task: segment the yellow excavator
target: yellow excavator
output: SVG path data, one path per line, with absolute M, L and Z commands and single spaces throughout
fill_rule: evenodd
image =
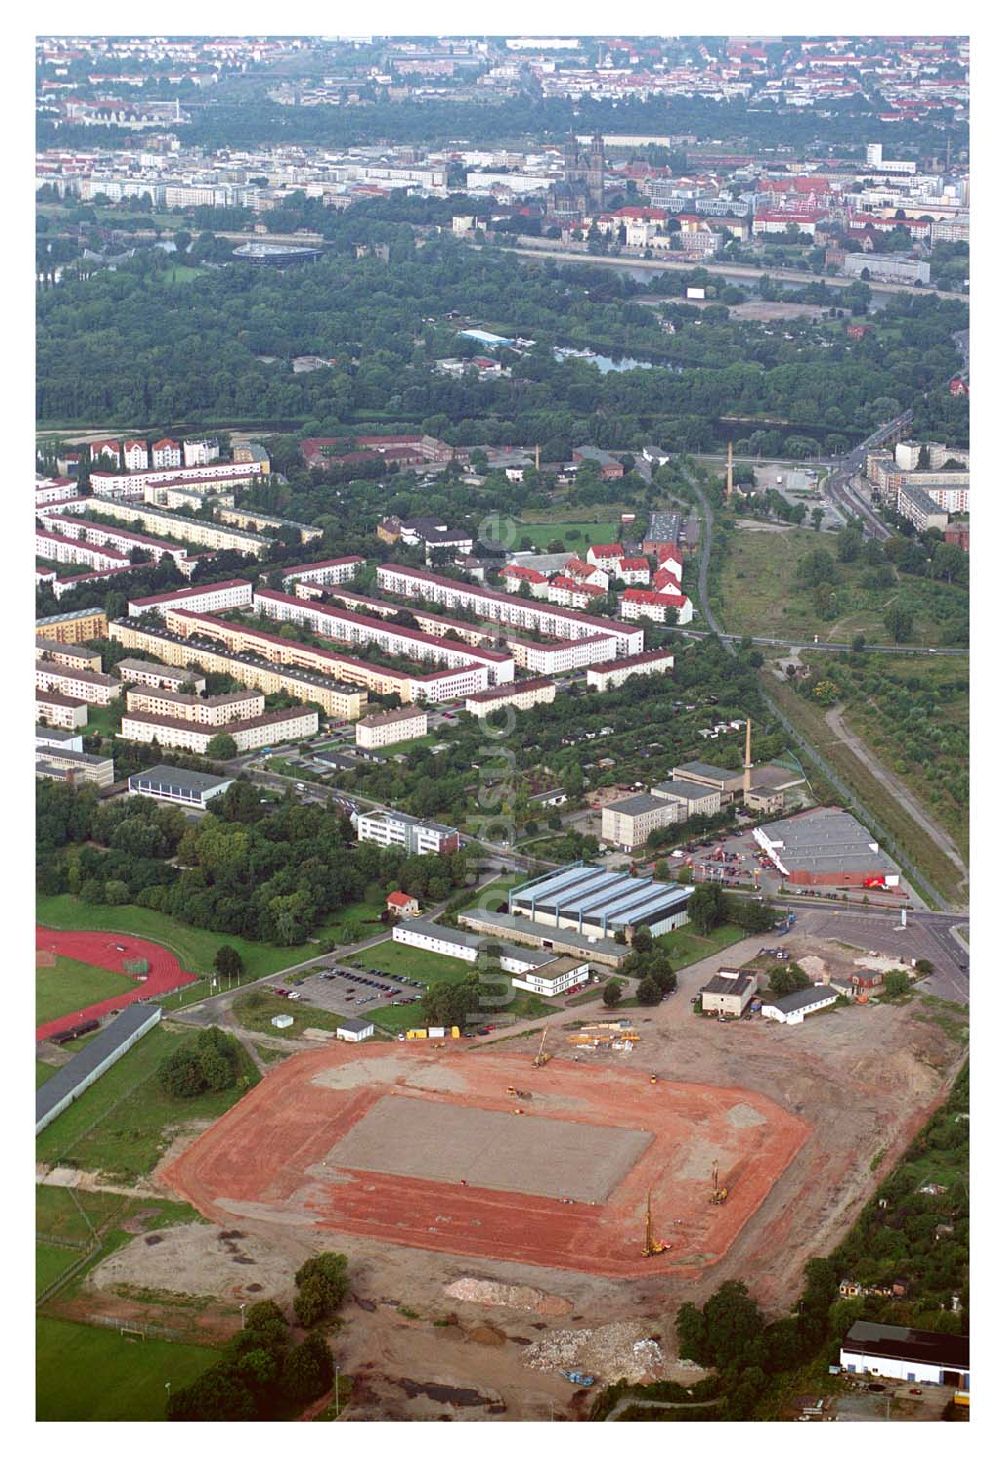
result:
M 552 1053 L 545 1050 L 545 1041 L 547 1033 L 547 1026 L 543 1031 L 538 1050 L 534 1058 L 532 1063 L 534 1067 L 539 1068 L 545 1066 L 552 1058 Z
M 670 1243 L 662 1242 L 654 1238 L 652 1222 L 651 1197 L 651 1189 L 647 1194 L 647 1206 L 645 1218 L 645 1240 L 641 1253 L 644 1258 L 656 1256 L 663 1253 L 671 1248 Z
M 728 1198 L 729 1190 L 725 1185 L 720 1186 L 719 1177 L 718 1160 L 713 1162 L 712 1182 L 713 1186 L 709 1201 L 711 1205 L 721 1205 L 725 1203 Z

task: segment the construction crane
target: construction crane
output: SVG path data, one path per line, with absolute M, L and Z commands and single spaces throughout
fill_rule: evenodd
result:
M 544 1028 L 538 1050 L 532 1062 L 533 1066 L 537 1068 L 545 1066 L 552 1058 L 552 1052 L 545 1052 L 545 1041 L 547 1033 L 547 1027 Z
M 728 1188 L 724 1185 L 720 1187 L 719 1178 L 718 1160 L 713 1162 L 712 1180 L 713 1188 L 709 1200 L 710 1205 L 720 1205 L 726 1202 L 729 1193 Z
M 656 1256 L 663 1253 L 671 1248 L 670 1244 L 655 1239 L 653 1234 L 651 1202 L 651 1189 L 647 1194 L 647 1206 L 645 1218 L 645 1239 L 641 1253 L 644 1258 Z

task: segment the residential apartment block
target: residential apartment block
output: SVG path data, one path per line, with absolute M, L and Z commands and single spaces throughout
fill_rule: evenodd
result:
M 272 695 L 282 690 L 302 703 L 315 703 L 329 716 L 354 722 L 363 714 L 367 700 L 366 688 L 338 681 L 329 676 L 281 664 L 280 660 L 245 651 L 238 654 L 213 649 L 202 643 L 159 631 L 147 631 L 131 620 L 112 622 L 118 640 L 169 662 L 195 662 L 209 672 L 222 673 L 243 682 L 245 686 Z M 119 666 L 124 680 L 142 679 L 143 670 L 149 674 L 141 685 L 169 687 L 168 681 L 158 680 L 155 673 L 178 670 L 201 691 L 205 679 L 179 668 L 128 660 Z
M 248 690 L 208 696 L 169 691 L 142 686 L 126 691 L 126 710 L 130 713 L 144 713 L 184 719 L 218 728 L 248 718 L 260 716 L 266 710 L 264 693 Z
M 92 607 L 63 615 L 56 615 L 38 619 L 35 624 L 36 641 L 51 641 L 68 644 L 77 644 L 92 640 L 107 638 L 109 631 L 108 617 L 102 607 Z
M 426 711 L 416 706 L 410 706 L 378 713 L 369 713 L 355 725 L 355 742 L 357 746 L 370 749 L 382 748 L 409 739 L 426 735 L 428 728 Z
M 449 668 L 484 665 L 493 683 L 510 682 L 514 677 L 514 659 L 509 655 L 472 647 L 457 641 L 438 637 L 339 608 L 322 605 L 277 591 L 258 589 L 254 596 L 254 611 L 277 621 L 302 624 L 329 639 L 352 645 L 376 644 L 389 654 L 424 662 L 442 664 Z
M 280 708 L 221 726 L 179 718 L 129 711 L 122 717 L 122 737 L 145 742 L 157 741 L 165 748 L 184 749 L 203 754 L 214 737 L 226 732 L 233 738 L 240 753 L 263 747 L 313 736 L 318 731 L 319 715 L 311 707 Z
M 465 710 L 479 718 L 501 708 L 511 707 L 524 711 L 540 704 L 548 704 L 555 700 L 557 690 L 554 682 L 545 678 L 536 678 L 491 688 L 486 692 L 470 695 L 465 702 Z
M 643 676 L 668 673 L 673 670 L 675 658 L 672 653 L 661 650 L 651 650 L 632 656 L 599 663 L 587 667 L 586 682 L 588 688 L 602 692 L 618 687 L 634 676 Z
M 181 686 L 191 685 L 199 693 L 203 692 L 205 687 L 205 677 L 182 667 L 175 667 L 146 662 L 136 658 L 125 658 L 117 664 L 119 673 L 123 682 L 151 688 L 177 692 Z
M 94 496 L 87 505 L 96 513 L 103 511 L 118 519 L 143 525 L 145 531 L 158 536 L 182 538 L 188 543 L 211 549 L 228 549 L 259 555 L 265 554 L 273 541 L 269 538 L 204 520 L 184 517 L 143 504 L 137 505 Z
M 86 727 L 88 720 L 88 711 L 86 702 L 79 698 L 65 695 L 56 690 L 35 689 L 35 720 L 37 724 L 60 729 L 76 729 Z
M 54 642 L 39 641 L 36 636 L 36 660 L 45 661 L 64 667 L 80 670 L 86 669 L 101 672 L 101 658 L 98 653 L 86 647 Z
M 253 586 L 251 581 L 246 579 L 235 579 L 220 582 L 188 587 L 130 600 L 128 606 L 128 615 L 137 616 L 154 611 L 162 614 L 171 609 L 183 609 L 198 613 L 210 612 L 225 609 L 250 607 L 253 602 Z
M 115 550 L 128 560 L 133 546 L 142 549 L 155 564 L 168 554 L 179 564 L 188 556 L 184 546 L 155 538 L 143 533 L 119 529 L 112 526 L 43 509 L 38 511 L 37 518 L 48 531 L 105 550 Z
M 86 703 L 105 705 L 119 696 L 122 686 L 116 678 L 88 668 L 72 668 L 38 660 L 35 667 L 36 689 L 42 692 L 56 692 Z
M 436 602 L 451 610 L 464 610 L 477 618 L 563 640 L 573 640 L 588 636 L 612 636 L 616 642 L 615 655 L 632 655 L 643 649 L 643 631 L 620 621 L 564 610 L 539 602 L 447 578 L 431 571 L 415 570 L 402 565 L 388 564 L 379 567 L 377 574 L 378 586 L 390 593 Z
M 88 542 L 84 542 L 53 533 L 35 529 L 35 554 L 37 558 L 64 565 L 83 565 L 101 573 L 114 573 L 128 570 L 131 566 L 127 554 L 106 550 Z
M 336 585 L 349 582 L 364 565 L 364 559 L 359 556 L 347 555 L 332 559 L 290 566 L 281 571 L 284 588 L 294 590 L 294 586 L 301 580 L 319 586 Z

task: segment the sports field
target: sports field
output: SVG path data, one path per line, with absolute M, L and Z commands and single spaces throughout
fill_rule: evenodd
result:
M 74 1004 L 36 1028 L 36 1039 L 41 1040 L 73 1025 L 102 1017 L 114 1009 L 123 1009 L 130 1003 L 163 995 L 195 979 L 196 975 L 184 970 L 175 955 L 160 945 L 126 934 L 83 931 L 58 931 L 52 928 L 36 927 L 36 973 L 41 977 L 70 963 L 70 979 L 81 993 L 85 988 L 97 993 L 96 1003 L 92 992 L 88 1002 Z M 50 1001 L 55 1000 L 57 985 L 45 992 Z
M 43 1316 L 36 1318 L 36 1418 L 40 1421 L 154 1421 L 164 1419 L 167 1380 L 176 1388 L 191 1381 L 218 1360 L 218 1350 L 209 1347 L 151 1339 L 131 1342 L 113 1329 L 61 1321 Z
M 193 927 L 158 911 L 134 905 L 116 906 L 85 904 L 77 897 L 67 893 L 37 898 L 37 923 L 51 928 L 71 930 L 101 930 L 127 934 L 162 945 L 178 956 L 184 968 L 203 976 L 211 972 L 215 955 L 224 944 L 239 951 L 246 967 L 245 980 L 251 980 L 292 966 L 317 954 L 317 945 L 308 943 L 287 948 L 248 940 L 239 936 Z
M 558 1059 L 537 1072 L 528 1055 L 476 1052 L 455 1041 L 444 1047 L 369 1043 L 357 1048 L 343 1045 L 292 1057 L 162 1171 L 162 1179 L 211 1219 L 235 1209 L 246 1218 L 358 1235 L 455 1254 L 560 1267 L 616 1278 L 669 1273 L 693 1277 L 722 1256 L 810 1136 L 810 1127 L 766 1098 L 742 1088 L 652 1080 L 642 1071 Z M 647 1193 L 669 1242 L 662 1256 L 642 1257 Z M 729 1192 L 724 1205 L 709 1205 L 715 1163 Z
M 48 952 L 48 957 L 36 956 L 36 1025 L 48 1022 L 120 993 L 122 988 L 121 974 L 68 957 L 61 957 L 48 950 L 39 950 L 39 955 Z

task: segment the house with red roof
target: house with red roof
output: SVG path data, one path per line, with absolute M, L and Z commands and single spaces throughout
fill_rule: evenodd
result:
M 543 595 L 547 591 L 549 584 L 547 577 L 539 571 L 529 567 L 516 564 L 509 564 L 500 571 L 500 576 L 503 580 L 506 592 L 515 594 L 519 593 L 522 583 L 528 585 L 533 594 Z
M 168 469 L 182 467 L 182 451 L 180 443 L 169 438 L 162 438 L 152 444 L 153 469 Z
M 641 557 L 623 557 L 618 562 L 618 576 L 631 586 L 636 585 L 648 585 L 650 581 L 650 571 L 648 561 Z
M 125 468 L 130 471 L 147 470 L 149 466 L 149 456 L 147 444 L 144 440 L 131 439 L 124 442 L 124 460 Z
M 116 439 L 91 443 L 89 448 L 91 460 L 96 462 L 101 456 L 111 460 L 116 468 L 121 468 L 121 449 L 120 444 Z
M 417 917 L 420 912 L 420 905 L 418 899 L 401 891 L 392 891 L 386 898 L 386 909 L 398 917 Z

